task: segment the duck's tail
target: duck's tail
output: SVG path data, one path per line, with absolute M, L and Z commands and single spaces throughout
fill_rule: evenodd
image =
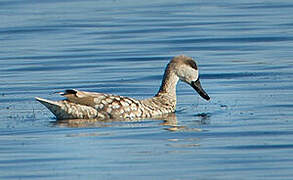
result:
M 59 107 L 62 105 L 56 101 L 53 101 L 37 97 L 34 98 L 41 103 L 49 109 L 51 109 L 53 107 Z
M 96 109 L 95 109 L 91 107 L 73 103 L 65 100 L 63 101 L 53 101 L 37 97 L 34 98 L 46 107 L 55 115 L 58 120 L 71 119 L 92 119 L 96 118 L 98 114 Z
M 67 111 L 64 111 L 64 104 L 57 101 L 53 101 L 37 97 L 34 98 L 46 107 L 55 115 L 57 119 L 68 119 L 64 116 L 69 113 L 64 113 Z

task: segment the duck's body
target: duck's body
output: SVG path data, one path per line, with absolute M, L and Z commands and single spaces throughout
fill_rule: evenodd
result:
M 158 116 L 167 113 L 175 112 L 176 100 L 171 100 L 167 98 L 169 97 L 160 96 L 148 99 L 141 100 L 137 100 L 133 98 L 126 97 L 109 94 L 95 93 L 91 92 L 87 92 L 75 90 L 68 90 L 63 94 L 68 100 L 57 101 L 53 101 L 47 100 L 40 98 L 35 98 L 43 104 L 59 119 L 102 119 L 100 120 L 109 119 L 125 119 L 144 118 L 148 118 Z
M 44 105 L 59 119 L 99 119 L 103 120 L 108 119 L 138 119 L 156 117 L 165 114 L 175 112 L 176 106 L 176 86 L 179 79 L 184 81 L 192 86 L 201 96 L 209 101 L 209 97 L 201 87 L 198 77 L 198 70 L 195 62 L 189 57 L 181 55 L 182 56 L 177 56 L 171 60 L 166 69 L 160 90 L 154 97 L 148 99 L 138 100 L 132 98 L 108 94 L 89 92 L 74 90 L 67 90 L 63 93 L 59 93 L 67 98 L 67 99 L 60 101 L 52 101 L 40 98 L 35 98 Z

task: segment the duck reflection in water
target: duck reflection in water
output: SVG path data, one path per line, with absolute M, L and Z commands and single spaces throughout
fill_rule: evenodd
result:
M 144 120 L 139 119 L 124 121 L 111 119 L 107 120 L 103 120 L 103 121 L 95 119 L 69 119 L 65 120 L 58 120 L 53 122 L 54 125 L 64 127 L 80 128 L 87 127 L 134 127 L 132 128 L 142 127 L 146 125 L 142 123 L 146 121 Z M 165 130 L 174 131 L 202 131 L 202 129 L 196 128 L 190 128 L 186 126 L 179 125 L 177 119 L 176 114 L 174 113 L 168 113 L 170 114 L 165 114 L 148 120 L 159 121 L 160 121 L 159 125 L 162 126 Z M 200 122 L 203 124 L 207 124 L 209 121 L 209 116 L 198 116 L 200 120 L 196 122 Z

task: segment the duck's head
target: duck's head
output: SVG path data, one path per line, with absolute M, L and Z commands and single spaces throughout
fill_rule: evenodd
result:
M 168 66 L 172 68 L 174 72 L 178 77 L 181 80 L 192 86 L 199 94 L 200 96 L 206 100 L 210 100 L 210 98 L 208 94 L 204 91 L 201 85 L 199 78 L 199 74 L 197 66 L 195 61 L 190 57 L 182 55 L 181 55 L 173 58 L 170 62 Z

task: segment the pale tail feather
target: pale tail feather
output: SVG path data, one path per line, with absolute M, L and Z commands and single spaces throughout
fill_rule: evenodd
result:
M 61 104 L 56 101 L 53 101 L 37 97 L 35 97 L 35 99 L 45 106 L 51 111 L 54 113 L 53 110 L 56 109 L 61 108 Z
M 36 100 L 43 104 L 46 107 L 55 115 L 58 120 L 65 119 L 86 119 L 99 118 L 97 110 L 91 107 L 73 103 L 71 103 L 67 101 L 53 101 L 37 97 L 36 96 Z

